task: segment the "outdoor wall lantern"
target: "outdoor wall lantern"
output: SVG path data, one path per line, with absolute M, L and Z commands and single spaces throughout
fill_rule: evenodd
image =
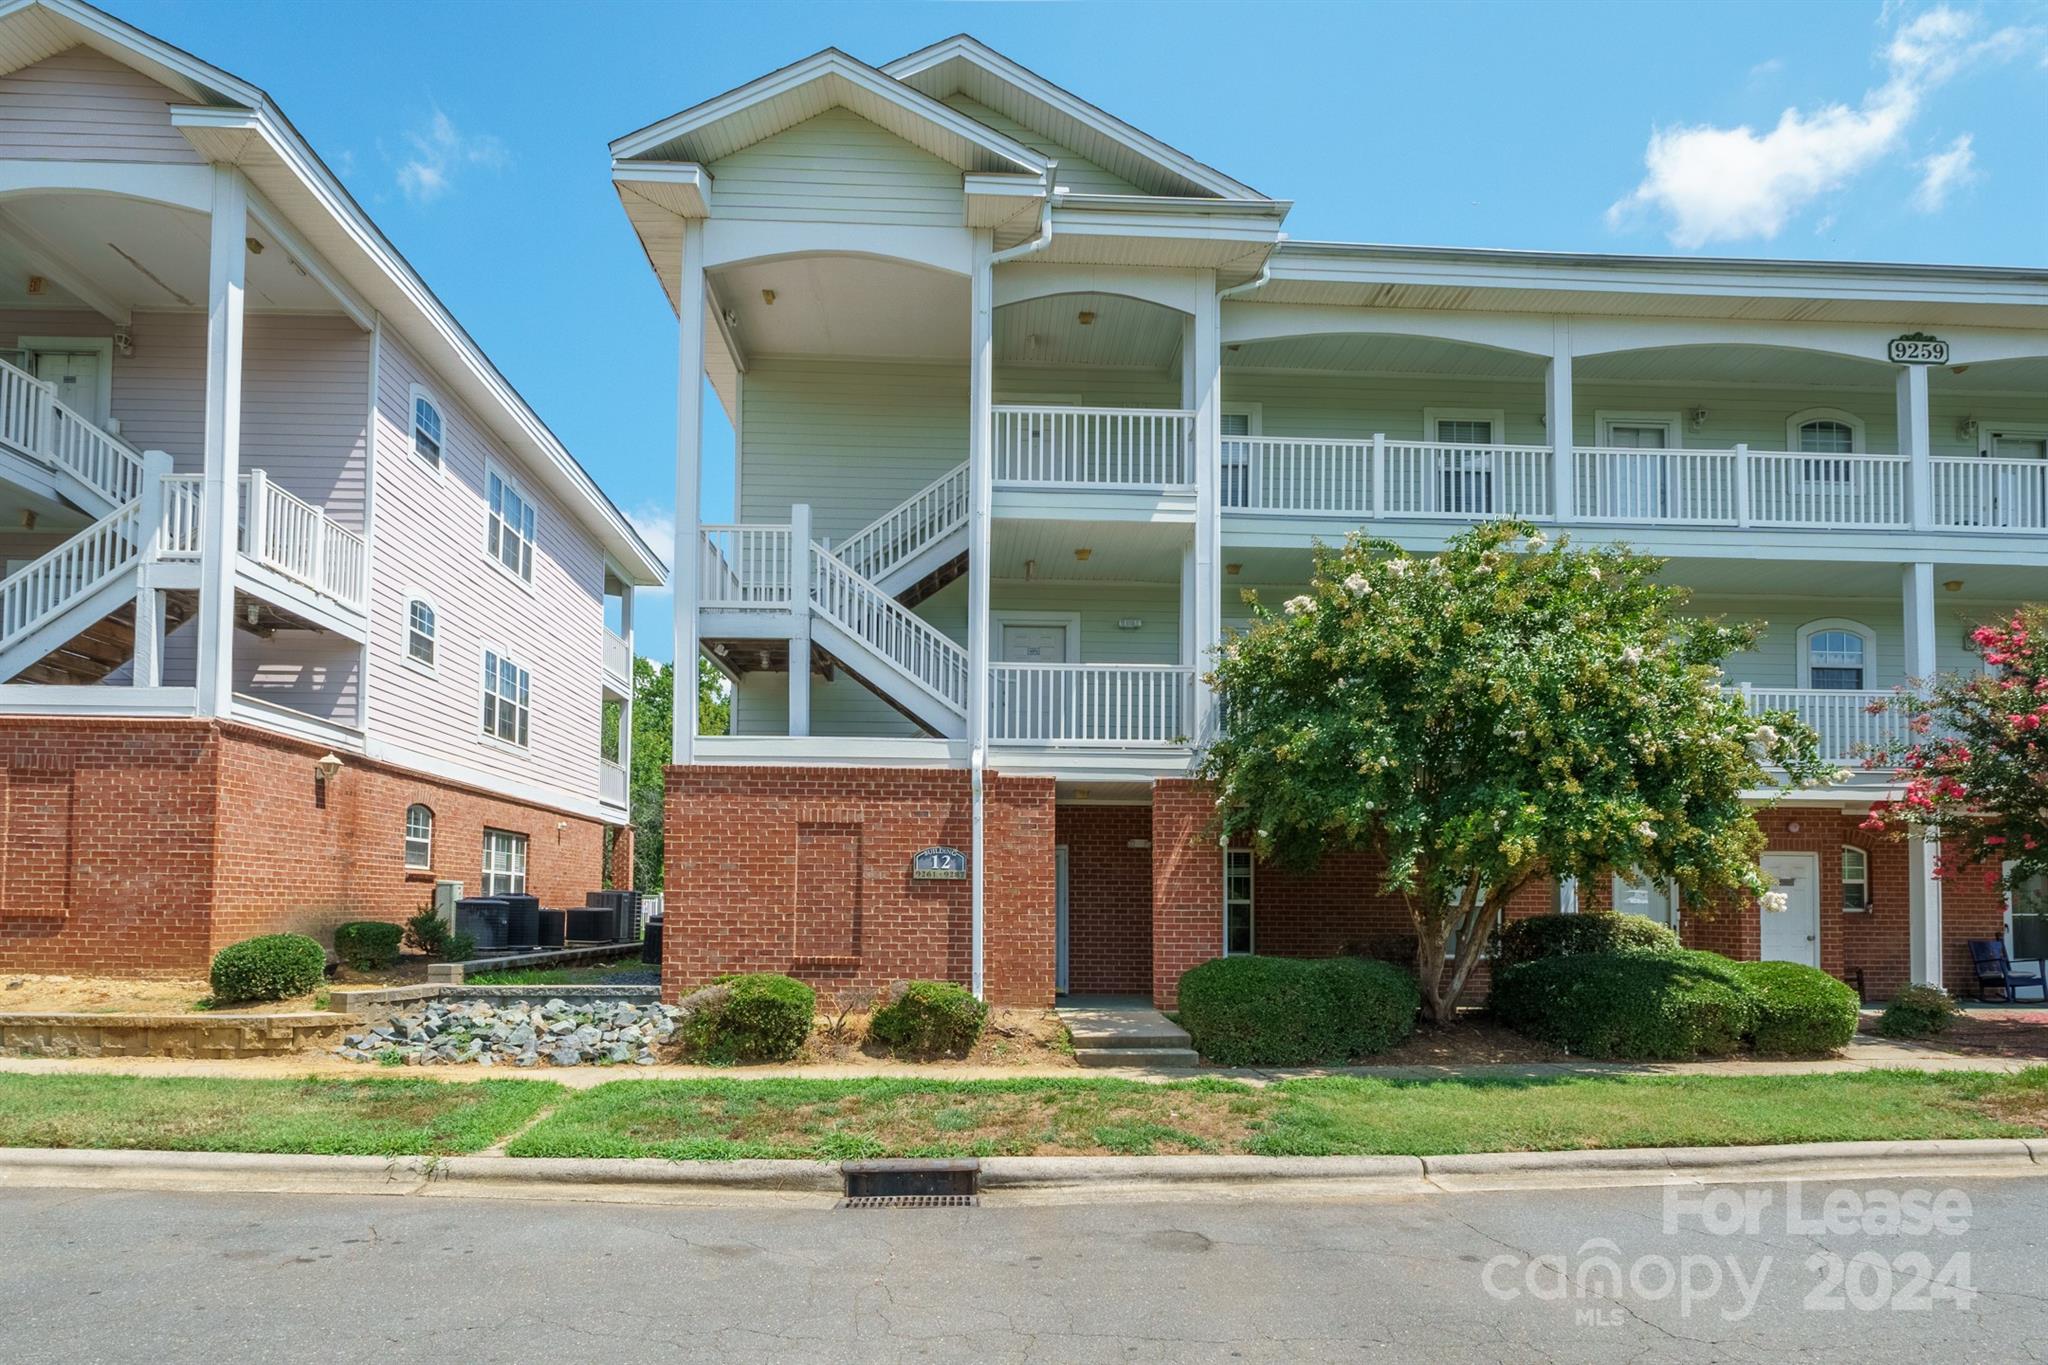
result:
M 336 754 L 330 752 L 314 762 L 314 767 L 317 780 L 323 785 L 330 781 L 339 773 L 343 766 L 343 760 Z

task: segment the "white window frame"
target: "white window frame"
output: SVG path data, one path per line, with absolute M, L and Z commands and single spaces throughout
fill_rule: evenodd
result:
M 2048 424 L 2037 419 L 2008 421 L 1996 419 L 1978 419 L 1978 456 L 1985 458 L 1993 457 L 1993 440 L 2000 435 L 2048 441 Z
M 1615 913 L 1636 913 L 1623 909 L 1622 891 L 1624 887 L 1646 884 L 1652 892 L 1663 895 L 1668 903 L 1668 918 L 1657 922 L 1650 915 L 1645 917 L 1678 931 L 1681 915 L 1681 900 L 1676 888 L 1669 883 L 1660 883 L 1640 873 L 1639 869 L 1632 868 L 1625 871 L 1617 869 L 1612 875 L 1610 889 L 1611 907 Z
M 1490 423 L 1495 438 L 1488 444 L 1495 446 L 1507 445 L 1504 409 L 1454 408 L 1426 407 L 1423 411 L 1423 444 L 1439 444 L 1438 425 L 1440 421 L 1485 421 Z
M 1790 414 L 1786 420 L 1786 448 L 1787 453 L 1811 455 L 1817 458 L 1823 458 L 1832 452 L 1802 452 L 1799 442 L 1799 431 L 1807 424 L 1824 421 L 1839 423 L 1848 427 L 1852 436 L 1852 454 L 1866 453 L 1865 422 L 1861 417 L 1845 410 L 1829 407 L 1813 407 Z
M 404 863 L 405 869 L 417 871 L 431 870 L 433 865 L 433 834 L 435 814 L 432 808 L 423 802 L 415 802 L 406 807 L 403 843 Z M 416 811 L 424 811 L 426 816 L 425 833 L 423 838 L 414 835 L 412 815 Z M 415 844 L 423 844 L 424 848 L 420 859 L 415 861 Z
M 480 882 L 481 894 L 486 896 L 526 894 L 530 837 L 526 833 L 485 827 L 482 838 Z M 504 867 L 494 867 L 493 837 L 508 841 L 495 860 L 503 863 Z M 500 890 L 494 880 L 501 877 L 515 884 Z
M 529 590 L 533 589 L 533 577 L 538 558 L 538 505 L 521 481 L 495 460 L 486 460 L 484 491 L 486 522 L 483 550 L 488 560 L 505 576 Z M 533 526 L 531 532 L 520 530 L 526 538 L 522 557 L 523 573 L 506 565 L 499 552 L 493 550 L 490 543 L 492 526 L 504 527 L 505 520 L 490 507 L 490 488 L 493 478 L 511 491 L 522 503 L 532 518 Z M 500 529 L 500 545 L 504 544 Z
M 16 344 L 22 352 L 77 352 L 98 354 L 100 362 L 96 384 L 95 403 L 107 425 L 116 425 L 111 405 L 112 375 L 115 354 L 113 337 L 74 337 L 19 335 Z
M 1006 626 L 1065 626 L 1065 663 L 1081 663 L 1081 613 L 1073 612 L 1008 609 L 990 611 L 993 651 L 998 657 L 993 661 L 999 665 L 1006 662 L 1001 658 L 1003 631 Z
M 406 666 L 430 675 L 436 675 L 442 652 L 439 630 L 443 615 L 434 599 L 419 589 L 409 589 L 405 595 L 403 617 L 401 623 L 401 656 Z M 427 637 L 432 647 L 433 658 L 429 661 L 421 661 L 412 651 L 413 634 L 412 609 L 415 603 L 425 606 L 433 616 L 433 628 Z
M 1845 913 L 1859 914 L 1870 912 L 1873 908 L 1870 887 L 1870 856 L 1868 851 L 1856 845 L 1844 844 L 1841 848 L 1840 880 L 1842 885 L 1841 910 Z M 1862 888 L 1861 905 L 1853 905 L 1849 903 L 1848 888 L 1854 885 Z M 1852 878 L 1849 874 L 1849 865 L 1852 854 L 1860 863 L 1860 876 Z
M 533 670 L 511 651 L 486 642 L 479 650 L 475 675 L 479 683 L 478 718 L 481 740 L 513 752 L 524 754 L 531 751 L 533 709 L 532 698 Z M 492 702 L 498 698 L 494 690 L 498 669 L 491 666 L 494 655 L 499 667 L 508 662 L 524 677 L 526 742 L 504 739 L 489 722 Z M 492 667 L 492 677 L 488 680 L 484 676 L 485 667 Z
M 1876 635 L 1872 629 L 1860 622 L 1846 618 L 1823 618 L 1803 624 L 1797 631 L 1796 640 L 1799 685 L 1800 689 L 1813 690 L 1810 640 L 1820 633 L 1837 630 L 1850 632 L 1861 636 L 1864 647 L 1864 691 L 1879 690 L 1872 686 L 1876 667 Z
M 1601 449 L 1619 449 L 1634 450 L 1643 448 L 1616 446 L 1612 434 L 1613 426 L 1662 426 L 1666 431 L 1666 450 L 1684 449 L 1685 421 L 1681 411 L 1596 410 L 1594 415 L 1596 446 Z
M 428 468 L 440 474 L 445 472 L 447 464 L 447 407 L 435 394 L 419 383 L 414 383 L 410 385 L 407 416 L 408 444 L 413 456 Z M 420 449 L 419 403 L 425 401 L 434 413 L 440 428 L 435 455 L 431 458 Z
M 1230 945 L 1230 919 L 1234 905 L 1241 903 L 1245 908 L 1249 931 L 1249 946 L 1242 955 L 1251 956 L 1257 953 L 1256 898 L 1256 858 L 1252 850 L 1247 848 L 1224 848 L 1223 854 L 1221 944 L 1223 956 L 1234 955 Z M 1246 879 L 1252 891 L 1240 902 L 1233 899 L 1230 890 L 1233 862 L 1242 858 Z

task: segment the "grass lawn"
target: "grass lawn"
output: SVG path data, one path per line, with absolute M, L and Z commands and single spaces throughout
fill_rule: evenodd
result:
M 0 1146 L 365 1155 L 450 1155 L 480 1151 L 516 1130 L 560 1094 L 559 1087 L 547 1081 L 507 1080 L 449 1084 L 409 1078 L 279 1081 L 0 1073 Z
M 2048 1067 L 2019 1075 L 1894 1073 L 1710 1078 L 1617 1077 L 1500 1081 L 1393 1081 L 1335 1078 L 1294 1081 L 1262 1090 L 1213 1079 L 1172 1084 L 1062 1079 L 954 1082 L 895 1079 L 840 1081 L 622 1081 L 575 1094 L 509 1148 L 513 1155 L 694 1158 L 1226 1153 L 1273 1155 L 1402 1154 L 2038 1135 L 2048 1130 Z
M 537 985 L 542 986 L 615 984 L 621 974 L 642 974 L 659 969 L 642 963 L 637 956 L 618 961 L 590 966 L 575 967 L 518 969 L 465 974 L 465 985 L 516 986 Z

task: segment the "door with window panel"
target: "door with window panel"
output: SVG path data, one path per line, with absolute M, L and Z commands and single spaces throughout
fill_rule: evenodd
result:
M 1660 423 L 1634 422 L 1610 422 L 1605 431 L 1605 445 L 1613 450 L 1644 453 L 1609 456 L 1606 462 L 1607 486 L 1601 490 L 1601 516 L 1622 520 L 1663 520 L 1673 513 L 1673 495 L 1667 479 L 1667 462 L 1662 452 L 1672 445 L 1670 426 Z
M 1432 436 L 1437 445 L 1450 448 L 1439 451 L 1438 508 L 1441 512 L 1475 516 L 1491 515 L 1494 511 L 1496 454 L 1492 448 L 1499 443 L 1500 435 L 1493 420 L 1486 418 L 1439 418 Z
M 1252 456 L 1250 444 L 1246 439 L 1252 435 L 1250 413 L 1226 411 L 1221 414 L 1221 505 L 1225 508 L 1252 508 Z
M 1984 453 L 1990 459 L 2025 463 L 2000 466 L 1992 484 L 1992 525 L 2048 530 L 2048 432 L 2038 431 L 2017 432 L 1995 431 L 1989 434 Z
M 1251 954 L 1256 951 L 1254 916 L 1254 856 L 1248 849 L 1229 849 L 1225 855 L 1225 952 L 1229 955 Z

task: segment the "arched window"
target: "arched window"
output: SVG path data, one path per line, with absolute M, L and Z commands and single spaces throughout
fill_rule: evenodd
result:
M 1788 450 L 1823 455 L 1852 455 L 1864 451 L 1864 425 L 1861 419 L 1845 411 L 1829 408 L 1815 408 L 1792 414 L 1787 423 Z M 1803 475 L 1810 481 L 1849 482 L 1852 468 L 1847 460 L 1814 459 L 1803 462 Z
M 1849 620 L 1822 620 L 1803 626 L 1798 634 L 1801 686 L 1812 689 L 1856 691 L 1869 690 L 1873 667 L 1874 636 L 1868 627 Z
M 437 470 L 442 462 L 443 427 L 441 413 L 436 403 L 418 385 L 412 388 L 413 418 L 413 452 Z
M 409 662 L 430 670 L 435 666 L 437 641 L 437 614 L 432 602 L 422 596 L 415 595 L 408 600 L 407 611 L 406 657 Z
M 1841 850 L 1842 909 L 1851 912 L 1861 912 L 1870 909 L 1868 854 L 1861 848 L 1844 845 Z
M 425 804 L 412 804 L 407 809 L 405 819 L 404 855 L 406 868 L 427 869 L 432 867 L 433 811 Z

